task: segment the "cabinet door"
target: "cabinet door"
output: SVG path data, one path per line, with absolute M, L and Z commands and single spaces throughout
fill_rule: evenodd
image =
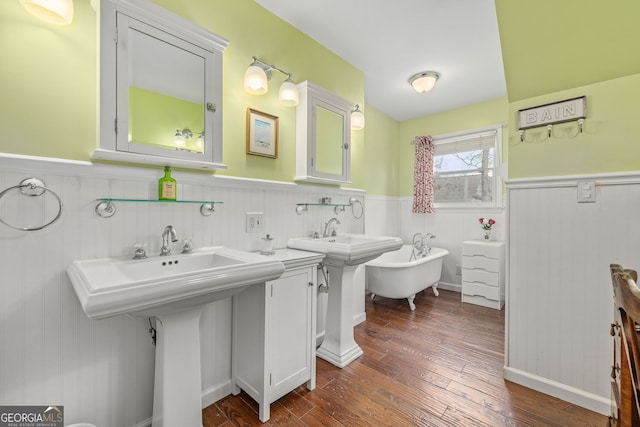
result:
M 290 384 L 297 383 L 294 388 L 309 378 L 311 373 L 311 360 L 315 356 L 314 351 L 315 333 L 312 326 L 312 317 L 316 315 L 312 305 L 314 288 L 310 268 L 288 272 L 277 280 L 270 282 L 271 289 L 270 302 L 267 306 L 270 312 L 269 317 L 268 333 L 272 338 L 268 341 L 271 348 L 271 384 L 273 388 L 273 401 L 291 390 Z

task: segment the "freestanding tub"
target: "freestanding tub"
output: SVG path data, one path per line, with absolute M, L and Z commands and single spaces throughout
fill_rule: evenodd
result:
M 438 297 L 437 283 L 440 279 L 444 257 L 450 253 L 447 249 L 433 247 L 425 257 L 418 255 L 414 258 L 412 254 L 414 246 L 404 245 L 398 250 L 385 253 L 375 259 L 365 263 L 366 273 L 366 287 L 371 293 L 371 298 L 374 299 L 378 296 L 397 299 L 407 298 L 411 311 L 415 310 L 414 298 L 417 293 L 431 286 L 434 293 Z

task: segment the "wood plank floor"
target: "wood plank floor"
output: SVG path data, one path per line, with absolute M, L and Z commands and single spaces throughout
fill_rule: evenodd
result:
M 504 380 L 502 374 L 504 351 L 504 312 L 460 302 L 460 293 L 442 290 L 438 298 L 429 290 L 417 294 L 415 311 L 411 312 L 406 301 L 378 298 L 374 303 L 367 298 L 366 308 L 367 320 L 355 328 L 355 337 L 365 354 L 342 370 L 317 358 L 317 388 L 309 392 L 303 385 L 271 405 L 271 419 L 262 425 L 257 416 L 258 405 L 247 395 L 229 396 L 203 410 L 203 427 L 225 426 L 455 426 L 606 426 L 607 417 Z

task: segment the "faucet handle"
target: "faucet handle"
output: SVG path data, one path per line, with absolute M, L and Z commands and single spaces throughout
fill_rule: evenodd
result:
M 146 259 L 147 257 L 146 252 L 146 248 L 147 244 L 145 243 L 136 242 L 134 245 L 134 254 L 132 259 Z
M 182 253 L 185 254 L 189 254 L 193 252 L 193 244 L 192 239 L 184 239 L 183 242 L 183 248 Z

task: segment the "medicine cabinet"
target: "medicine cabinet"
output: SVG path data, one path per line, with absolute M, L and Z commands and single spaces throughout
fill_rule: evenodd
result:
M 303 181 L 330 184 L 350 184 L 350 155 L 351 149 L 350 114 L 353 103 L 307 80 L 297 85 L 299 92 L 300 100 L 296 113 L 296 181 Z
M 99 13 L 100 61 L 100 148 L 94 151 L 92 158 L 96 159 L 156 165 L 169 165 L 195 169 L 215 170 L 227 168 L 222 162 L 222 57 L 228 41 L 146 0 L 101 0 Z

